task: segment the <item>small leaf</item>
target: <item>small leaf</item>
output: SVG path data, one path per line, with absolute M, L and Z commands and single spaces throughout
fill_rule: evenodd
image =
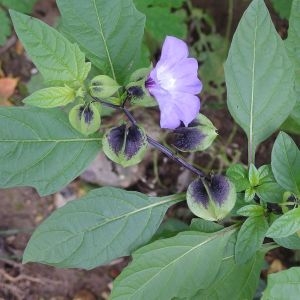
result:
M 240 229 L 238 233 L 237 240 L 235 247 L 235 260 L 237 264 L 243 264 L 249 261 L 261 247 L 266 233 L 268 229 L 268 223 L 265 218 L 266 217 L 262 216 L 252 216 L 248 218 L 243 224 Z
M 83 1 L 71 0 L 58 0 L 57 2 L 62 18 L 63 30 L 68 36 L 78 43 L 92 63 L 105 74 L 111 77 L 116 81 L 123 85 L 125 79 L 139 59 L 139 54 L 144 30 L 145 16 L 136 10 L 131 0 L 116 0 L 112 1 L 102 0 L 87 0 Z
M 210 234 L 193 231 L 181 232 L 176 236 L 168 239 L 158 240 L 139 249 L 133 254 L 133 261 L 121 274 L 115 281 L 113 290 L 111 295 L 111 299 L 116 300 L 127 299 L 142 300 L 171 299 L 174 297 L 188 297 L 193 295 L 199 289 L 207 288 L 213 281 L 218 272 L 225 246 L 229 236 L 222 232 Z
M 250 185 L 248 177 L 248 173 L 246 169 L 243 165 L 239 164 L 234 164 L 233 166 L 232 164 L 226 172 L 227 177 L 228 176 L 231 181 L 235 186 L 237 192 L 245 191 Z
M 100 114 L 101 110 L 101 107 L 99 103 L 91 103 L 87 104 L 79 104 L 73 107 L 69 113 L 69 120 L 71 125 L 78 131 L 86 136 L 94 133 L 99 129 L 101 122 L 101 118 Z
M 262 216 L 264 213 L 264 208 L 262 206 L 258 205 L 248 205 L 244 206 L 237 211 L 237 214 L 242 216 L 249 217 L 253 217 Z
M 251 187 L 255 187 L 259 184 L 260 180 L 259 173 L 257 169 L 254 164 L 250 164 L 249 171 L 249 175 L 248 173 L 249 179 L 249 180 Z
M 35 230 L 25 250 L 23 262 L 38 262 L 63 268 L 78 268 L 91 269 L 121 256 L 129 255 L 133 250 L 147 242 L 155 232 L 161 222 L 168 207 L 177 202 L 184 200 L 184 195 L 180 194 L 164 197 L 149 197 L 140 193 L 127 191 L 115 188 L 103 187 L 90 192 L 85 196 L 78 200 L 70 202 L 57 210 Z
M 203 219 L 197 218 L 192 219 L 190 229 L 191 230 L 198 231 L 207 233 L 211 233 L 216 232 L 223 229 L 224 227 L 221 225 L 217 223 L 211 222 L 213 221 L 208 221 Z
M 262 300 L 278 299 L 295 299 L 295 300 L 299 298 L 300 290 L 300 267 L 294 267 L 274 274 L 268 274 L 268 283 L 266 288 L 263 294 Z
M 75 178 L 89 165 L 101 148 L 101 140 L 100 136 L 88 138 L 80 134 L 71 127 L 65 113 L 57 109 L 44 109 L 29 107 L 11 107 L 9 108 L 0 108 L 0 188 L 6 188 L 20 186 L 32 186 L 36 188 L 40 195 L 47 195 L 55 192 L 62 188 Z
M 10 12 L 14 27 L 18 36 L 35 65 L 42 74 L 45 80 L 54 85 L 62 85 L 66 84 L 73 87 L 79 87 L 83 82 L 87 76 L 91 66 L 91 63 L 85 63 L 85 57 L 77 45 L 71 43 L 57 31 L 44 23 L 36 19 L 12 10 Z
M 274 238 L 280 238 L 289 236 L 295 233 L 300 230 L 300 209 L 299 207 L 289 211 L 274 221 L 270 227 L 266 235 L 269 237 Z
M 157 231 L 153 237 L 152 241 L 155 240 L 159 239 L 172 237 L 179 233 L 179 232 L 188 230 L 189 228 L 189 226 L 184 222 L 174 218 L 168 218 L 167 220 L 162 223 L 159 227 Z
M 255 191 L 258 196 L 262 201 L 272 203 L 278 203 L 282 202 L 283 198 L 283 195 L 285 191 L 276 181 L 272 172 L 271 166 L 269 165 L 264 165 L 259 168 L 259 184 L 255 189 Z
M 256 192 L 255 194 L 255 189 L 251 187 L 250 187 L 246 189 L 245 192 L 244 198 L 245 202 L 250 202 L 254 200 L 255 196 Z
M 276 31 L 264 2 L 260 0 L 253 0 L 244 14 L 234 35 L 227 60 L 225 66 L 225 73 L 228 97 L 228 107 L 232 116 L 235 120 L 243 129 L 246 133 L 248 138 L 249 160 L 253 162 L 256 148 L 261 142 L 267 138 L 281 125 L 293 109 L 295 102 L 295 98 L 292 94 L 294 86 L 294 76 L 293 67 L 287 54 L 282 40 Z
M 105 135 L 103 139 L 103 150 L 107 157 L 113 161 L 120 164 L 124 167 L 126 167 L 137 164 L 142 160 L 144 156 L 148 146 L 147 137 L 143 128 L 139 126 L 135 125 L 128 127 L 124 124 L 120 126 L 110 129 Z
M 44 108 L 51 108 L 55 107 L 64 106 L 70 103 L 75 100 L 75 91 L 66 85 L 65 87 L 51 87 L 42 89 L 35 92 L 23 100 L 24 103 L 33 106 Z
M 276 139 L 272 151 L 272 156 L 271 161 L 272 169 L 274 176 L 276 180 L 283 188 L 296 194 L 300 196 L 300 151 L 292 139 L 285 133 L 281 132 Z

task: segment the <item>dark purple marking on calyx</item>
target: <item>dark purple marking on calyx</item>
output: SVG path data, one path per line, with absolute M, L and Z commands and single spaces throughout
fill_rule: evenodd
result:
M 228 178 L 224 177 L 226 176 L 218 175 L 216 175 L 212 177 L 209 189 L 212 197 L 219 206 L 221 206 L 226 200 L 228 196 L 230 189 L 230 184 Z
M 142 88 L 138 86 L 132 86 L 127 89 L 127 92 L 130 97 L 137 98 L 142 98 L 144 96 L 144 92 Z
M 109 132 L 107 137 L 108 141 L 109 144 L 113 151 L 117 154 L 121 151 L 123 146 L 125 137 L 126 125 L 124 124 L 120 126 L 112 129 Z
M 81 106 L 79 109 L 79 119 L 81 120 L 83 116 L 85 123 L 90 124 L 93 118 L 94 113 L 92 109 L 91 109 L 89 105 L 87 106 Z
M 197 147 L 205 137 L 205 136 L 198 128 L 188 127 L 180 127 L 176 129 L 171 134 L 172 143 L 176 148 L 180 150 L 187 151 L 195 150 Z
M 194 198 L 195 202 L 200 203 L 206 208 L 207 208 L 209 201 L 209 197 L 205 187 L 201 179 L 197 179 L 191 183 L 188 189 L 192 197 Z
M 127 158 L 128 159 L 132 158 L 140 149 L 143 145 L 144 142 L 143 133 L 138 127 L 133 125 L 134 126 L 129 127 L 127 133 L 125 149 L 124 151 Z

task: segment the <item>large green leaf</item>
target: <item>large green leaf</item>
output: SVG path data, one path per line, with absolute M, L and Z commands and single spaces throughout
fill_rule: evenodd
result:
M 192 297 L 188 298 L 188 300 L 225 300 L 229 299 L 231 300 L 252 299 L 258 284 L 259 279 L 262 266 L 264 262 L 264 251 L 258 251 L 247 263 L 240 265 L 236 263 L 234 258 L 235 236 L 233 235 L 230 239 L 223 257 L 221 266 L 215 279 L 209 287 L 200 291 Z
M 16 10 L 23 13 L 28 13 L 32 12 L 34 5 L 37 1 L 38 0 L 0 0 L 0 3 L 8 8 Z
M 133 250 L 147 242 L 155 232 L 160 224 L 168 207 L 177 202 L 185 199 L 185 195 L 181 194 L 159 198 L 147 196 L 137 192 L 131 192 L 115 188 L 104 187 L 93 191 L 79 200 L 71 202 L 56 211 L 43 223 L 36 230 L 30 240 L 24 254 L 23 262 L 35 261 L 59 267 L 73 267 L 90 269 L 110 261 L 121 256 L 129 255 Z
M 235 259 L 238 264 L 243 264 L 247 262 L 252 259 L 256 252 L 258 251 L 262 244 L 266 233 L 268 229 L 268 223 L 264 216 L 260 215 L 261 216 L 252 216 L 247 219 L 243 224 L 238 233 L 237 240 L 235 247 Z
M 278 238 L 287 237 L 291 235 L 292 235 L 300 230 L 300 207 L 299 207 L 289 211 L 283 215 L 281 216 L 273 222 L 266 234 L 266 236 L 274 238 Z
M 104 74 L 109 75 L 121 84 L 123 83 L 125 77 L 129 75 L 133 66 L 137 61 L 143 35 L 145 22 L 145 16 L 136 10 L 131 0 L 116 0 L 112 1 L 102 0 L 87 0 L 83 1 L 73 0 L 58 0 L 57 3 L 62 16 L 63 31 L 71 38 L 76 41 L 85 52 L 87 56 Z
M 299 44 L 300 36 L 300 0 L 294 0 L 292 6 L 289 22 L 288 38 L 287 38 L 285 43 L 289 56 L 294 64 L 295 68 L 295 88 L 297 95 L 297 101 L 295 106 L 291 114 L 291 119 L 295 122 L 298 127 L 300 126 L 300 42 Z M 298 132 L 300 132 L 299 130 L 298 128 Z
M 276 31 L 274 27 L 267 9 L 263 1 L 259 0 L 253 0 L 243 16 L 238 27 L 233 39 L 225 66 L 225 70 L 228 98 L 228 107 L 233 117 L 246 133 L 248 138 L 249 161 L 253 161 L 257 145 L 273 133 L 287 117 L 293 108 L 295 103 L 295 97 L 290 95 L 292 94 L 294 83 L 293 67 L 287 54 L 283 43 Z
M 300 289 L 300 267 L 294 267 L 287 270 L 282 271 L 277 273 L 268 275 L 268 284 L 266 289 L 263 294 L 262 300 L 283 300 L 281 299 L 294 300 L 299 299 Z
M 291 9 L 292 4 L 293 0 L 271 0 L 271 1 L 273 5 L 275 10 L 277 11 L 281 18 L 283 18 L 288 19 L 290 15 Z
M 114 288 L 112 292 L 111 299 L 135 299 L 133 300 L 171 299 L 174 297 L 181 297 L 192 296 L 198 289 L 205 288 L 211 284 L 217 274 L 222 259 L 224 248 L 229 237 L 228 233 L 224 235 L 222 231 L 210 234 L 193 231 L 181 232 L 176 236 L 171 238 L 157 241 L 142 247 L 133 254 L 133 261 L 121 274 L 114 282 Z
M 32 60 L 42 74 L 45 80 L 51 83 L 60 85 L 67 84 L 74 86 L 78 86 L 82 84 L 90 69 L 90 63 L 85 63 L 85 57 L 77 45 L 71 43 L 53 28 L 38 20 L 23 14 L 11 10 L 10 12 L 14 27 L 18 36 Z
M 297 233 L 293 233 L 295 234 L 286 237 L 280 238 L 274 238 L 274 241 L 281 246 L 285 248 L 291 249 L 295 249 L 300 250 L 300 238 L 298 234 Z
M 9 37 L 11 33 L 11 24 L 9 19 L 5 11 L 0 7 L 0 25 L 1 23 L 0 30 L 0 45 L 3 45 L 5 42 L 7 37 Z
M 273 147 L 272 152 L 271 164 L 273 173 L 276 180 L 283 188 L 300 196 L 300 151 L 292 139 L 285 133 L 281 132 L 276 139 Z
M 42 196 L 55 192 L 63 187 L 80 174 L 89 164 L 95 157 L 101 146 L 101 137 L 85 137 L 72 128 L 67 117 L 62 111 L 54 109 L 43 109 L 28 107 L 16 107 L 6 108 L 2 107 L 0 110 L 0 187 L 5 188 L 17 186 L 34 186 Z
M 135 0 L 134 2 L 138 10 L 146 15 L 146 31 L 150 34 L 152 38 L 161 42 L 168 35 L 176 36 L 180 38 L 185 38 L 187 34 L 187 26 L 184 21 L 185 21 L 185 15 L 182 10 L 177 11 L 177 13 L 172 13 L 171 9 L 177 8 L 181 6 L 183 1 L 176 1 L 170 0 L 166 1 L 148 0 Z

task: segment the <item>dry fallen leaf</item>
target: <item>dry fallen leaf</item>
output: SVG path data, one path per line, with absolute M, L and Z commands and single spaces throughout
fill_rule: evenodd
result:
M 6 77 L 4 78 L 0 78 L 0 100 L 5 101 L 7 102 L 8 98 L 12 96 L 14 92 L 17 85 L 19 79 L 18 78 Z

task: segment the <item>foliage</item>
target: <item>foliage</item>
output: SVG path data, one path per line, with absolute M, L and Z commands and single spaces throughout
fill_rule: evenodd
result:
M 253 0 L 242 17 L 231 44 L 225 66 L 228 107 L 233 118 L 246 134 L 248 146 L 248 164 L 235 163 L 226 170 L 226 175 L 206 173 L 179 156 L 174 148 L 195 151 L 207 149 L 216 137 L 215 127 L 207 118 L 200 115 L 185 127 L 181 125 L 170 134 L 181 135 L 181 147 L 161 144 L 148 135 L 142 123 L 135 119 L 133 109 L 146 109 L 156 101 L 150 91 L 151 81 L 149 75 L 153 67 L 138 69 L 141 64 L 141 57 L 145 57 L 143 41 L 161 41 L 167 35 L 186 36 L 186 27 L 181 22 L 183 1 L 86 0 L 57 0 L 62 17 L 62 34 L 40 21 L 15 11 L 10 12 L 17 35 L 34 63 L 47 82 L 49 87 L 36 90 L 24 100 L 25 107 L 0 107 L 0 187 L 5 188 L 16 186 L 33 186 L 42 196 L 55 193 L 79 175 L 101 150 L 113 161 L 126 167 L 139 163 L 143 158 L 149 144 L 197 176 L 190 184 L 187 193 L 153 197 L 137 192 L 108 187 L 97 188 L 52 213 L 34 232 L 24 253 L 23 262 L 37 262 L 58 267 L 91 269 L 119 257 L 132 254 L 132 261 L 115 281 L 110 299 L 252 299 L 258 283 L 266 252 L 279 245 L 292 249 L 299 249 L 300 215 L 300 154 L 296 143 L 284 131 L 278 134 L 270 154 L 271 164 L 258 166 L 255 161 L 255 153 L 260 144 L 276 131 L 287 118 L 298 121 L 299 71 L 299 14 L 300 0 L 293 0 L 288 40 L 283 42 L 275 29 L 264 1 Z M 209 85 L 217 66 L 221 73 L 215 74 L 220 94 L 223 71 L 221 63 L 227 52 L 228 42 L 215 34 L 201 38 L 201 28 L 193 52 L 199 54 L 203 45 L 213 45 L 213 51 L 207 51 L 205 59 L 198 57 L 202 63 L 201 76 L 205 85 Z M 286 295 L 296 295 L 299 284 L 299 268 L 294 268 L 271 276 L 262 299 L 284 299 Z M 188 225 L 178 221 L 161 224 L 169 206 L 185 200 L 197 217 Z M 166 80 L 162 93 L 173 91 L 174 100 L 179 95 L 173 84 L 182 84 L 180 76 L 183 70 L 177 70 L 176 79 L 171 71 L 175 64 L 173 55 L 164 66 L 170 69 L 167 76 L 163 67 L 159 68 L 162 80 Z M 124 114 L 123 120 L 103 126 L 105 119 L 101 113 L 104 106 Z M 202 11 L 195 10 L 190 20 L 203 19 Z M 175 108 L 183 115 L 190 107 L 180 106 Z M 196 61 L 186 58 L 187 54 L 184 49 L 184 58 L 195 67 Z M 185 84 L 185 93 L 190 94 L 191 85 Z M 270 245 L 265 242 L 265 237 L 274 240 Z M 186 2 L 186 10 L 191 12 L 190 2 Z M 290 285 L 291 278 L 297 282 L 295 286 Z M 171 45 L 168 52 L 176 51 Z M 143 40 L 144 27 L 147 33 Z M 220 52 L 215 50 L 222 44 Z
M 12 34 L 11 27 L 11 23 L 9 17 L 8 17 L 5 9 L 12 9 L 25 13 L 29 13 L 32 11 L 34 4 L 38 1 L 36 0 L 25 0 L 21 1 L 17 0 L 0 0 L 0 25 L 1 23 L 0 32 L 0 45 L 3 45 L 8 37 Z

